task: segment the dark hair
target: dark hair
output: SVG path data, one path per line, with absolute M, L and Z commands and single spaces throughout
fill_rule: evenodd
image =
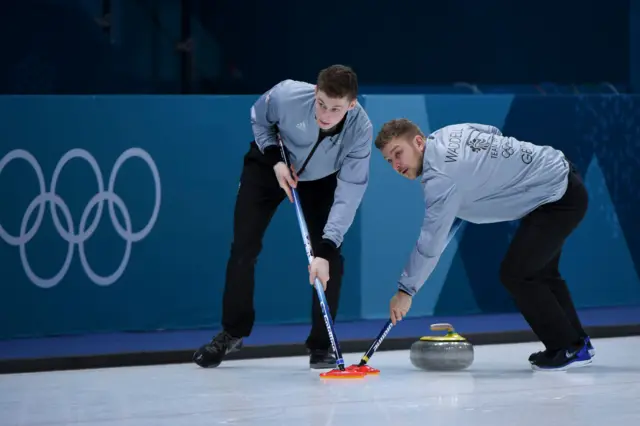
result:
M 331 98 L 342 98 L 347 97 L 349 101 L 356 99 L 358 92 L 358 83 L 356 73 L 349 67 L 341 65 L 333 65 L 320 71 L 317 82 L 317 88 Z
M 375 140 L 375 145 L 377 149 L 382 150 L 390 142 L 394 139 L 407 137 L 412 138 L 418 135 L 424 137 L 424 134 L 416 124 L 407 119 L 404 118 L 400 119 L 395 119 L 384 123 Z

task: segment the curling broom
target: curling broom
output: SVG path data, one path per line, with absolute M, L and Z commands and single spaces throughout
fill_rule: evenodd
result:
M 346 370 L 343 357 L 328 309 L 323 287 L 321 281 L 316 277 L 314 286 L 318 296 L 324 320 L 332 347 L 336 357 L 336 363 L 338 368 L 324 373 L 319 374 L 321 378 L 363 378 L 367 374 L 358 371 Z M 291 188 L 294 200 L 297 217 L 309 264 L 311 264 L 314 256 L 312 250 L 310 237 L 296 188 Z M 278 135 L 278 140 L 282 156 L 287 167 L 291 168 L 290 162 L 280 135 Z
M 380 370 L 371 367 L 367 365 L 368 362 L 393 327 L 391 320 L 388 320 L 378 335 L 364 355 L 363 355 L 359 364 L 354 364 L 348 367 L 347 370 L 352 371 L 357 371 L 369 375 L 375 375 L 380 373 Z M 462 225 L 463 221 L 459 219 L 456 219 L 448 235 L 444 250 L 448 245 Z

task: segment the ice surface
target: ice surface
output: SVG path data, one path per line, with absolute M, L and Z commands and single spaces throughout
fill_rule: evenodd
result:
M 381 370 L 381 376 L 362 379 L 322 381 L 318 371 L 309 370 L 307 357 L 250 360 L 226 362 L 216 369 L 203 369 L 190 364 L 7 375 L 0 376 L 0 425 L 14 426 L 55 425 L 122 426 L 270 425 L 315 426 L 341 425 L 354 426 L 402 425 L 457 426 L 523 426 L 639 424 L 640 418 L 640 337 L 593 340 L 597 353 L 592 366 L 565 372 L 532 372 L 527 361 L 529 354 L 541 348 L 539 344 L 476 346 L 475 362 L 470 369 L 460 372 L 436 373 L 417 370 L 410 364 L 408 351 L 377 352 L 369 364 Z M 356 363 L 362 354 L 346 354 L 347 364 Z

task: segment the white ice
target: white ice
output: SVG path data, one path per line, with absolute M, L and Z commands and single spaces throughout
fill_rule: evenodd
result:
M 377 352 L 370 363 L 381 370 L 381 376 L 355 380 L 321 381 L 317 371 L 309 370 L 307 357 L 267 359 L 226 362 L 216 369 L 202 369 L 192 364 L 7 375 L 0 376 L 0 425 L 13 426 L 77 425 L 98 426 L 296 425 L 328 426 L 333 425 L 362 426 L 394 425 L 465 426 L 552 426 L 629 425 L 640 424 L 640 337 L 595 340 L 596 356 L 591 366 L 566 372 L 532 372 L 527 361 L 528 355 L 541 347 L 535 343 L 476 347 L 474 364 L 464 372 L 436 373 L 417 370 L 410 364 L 408 351 Z M 361 354 L 346 354 L 347 365 L 357 362 Z

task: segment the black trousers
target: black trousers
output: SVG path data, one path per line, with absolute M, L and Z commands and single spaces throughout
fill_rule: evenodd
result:
M 255 266 L 262 247 L 262 242 L 267 228 L 280 203 L 286 198 L 286 194 L 279 186 L 272 166 L 265 162 L 263 155 L 253 142 L 245 158 L 234 212 L 233 241 L 227 265 L 223 304 L 222 326 L 228 332 L 237 337 L 245 337 L 250 335 L 255 321 L 254 298 L 255 274 Z M 313 250 L 320 243 L 334 198 L 334 194 L 337 184 L 337 173 L 315 181 L 299 181 L 297 189 L 309 232 Z M 330 348 L 330 342 L 317 295 L 314 288 L 309 285 L 312 296 L 312 326 L 306 342 L 307 348 L 325 350 Z M 339 249 L 332 258 L 328 259 L 330 268 L 330 278 L 325 295 L 333 321 L 337 313 L 343 273 L 343 258 Z
M 559 264 L 564 242 L 582 220 L 588 207 L 588 195 L 582 180 L 574 166 L 568 176 L 568 186 L 566 192 L 560 200 L 540 206 L 522 219 L 501 266 L 500 273 L 501 281 L 513 297 L 516 305 L 534 332 L 547 349 L 551 350 L 570 347 L 586 336 L 573 303 L 569 290 L 559 271 Z

